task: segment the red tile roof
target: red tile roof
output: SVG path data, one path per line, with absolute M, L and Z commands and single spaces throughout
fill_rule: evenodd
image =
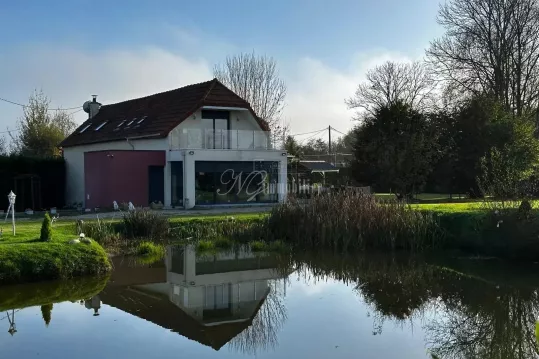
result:
M 237 95 L 216 79 L 206 82 L 190 85 L 173 90 L 109 105 L 102 105 L 97 115 L 81 124 L 74 132 L 61 142 L 60 147 L 67 147 L 120 140 L 141 136 L 148 136 L 152 138 L 163 138 L 178 125 L 203 106 L 236 107 L 248 109 L 258 122 L 263 130 L 269 130 L 267 123 L 263 120 L 257 117 L 249 103 Z M 96 132 L 96 128 L 106 121 L 107 123 Z M 90 125 L 86 130 L 80 133 L 80 131 Z M 140 124 L 137 122 L 146 117 Z M 124 121 L 123 126 L 117 126 Z

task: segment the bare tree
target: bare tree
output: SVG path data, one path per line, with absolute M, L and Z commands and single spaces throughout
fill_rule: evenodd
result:
M 0 156 L 5 156 L 9 154 L 9 152 L 5 137 L 0 137 Z
M 263 304 L 256 315 L 253 319 L 251 325 L 230 341 L 229 346 L 231 350 L 251 355 L 255 355 L 260 351 L 266 351 L 274 348 L 278 346 L 278 332 L 282 327 L 287 318 L 287 311 L 281 294 L 277 292 L 276 286 L 282 283 L 278 280 L 269 284 L 269 292 Z
M 431 103 L 432 97 L 431 95 L 435 87 L 435 83 L 430 74 L 427 67 L 422 62 L 404 63 L 397 63 L 389 61 L 372 69 L 367 72 L 365 81 L 359 85 L 353 97 L 344 101 L 350 109 L 366 110 L 368 114 L 374 114 L 376 110 L 384 106 L 388 106 L 400 101 L 411 106 L 415 109 L 421 110 L 427 108 Z M 361 114 L 359 110 L 357 119 L 361 119 Z
M 262 56 L 258 56 L 254 53 L 244 53 L 237 55 L 227 57 L 224 63 L 215 65 L 214 70 L 214 76 L 238 95 L 248 102 L 258 116 L 267 122 L 272 132 L 280 132 L 274 135 L 282 137 L 283 126 L 281 123 L 281 114 L 283 110 L 287 89 L 285 82 L 279 76 L 276 62 L 272 57 Z
M 519 115 L 528 110 L 536 110 L 539 96 L 539 6 L 537 0 L 453 0 L 440 6 L 438 21 L 447 31 L 442 38 L 434 40 L 427 51 L 427 55 L 435 69 L 435 73 L 460 91 L 470 94 L 485 93 L 492 95 L 507 107 Z

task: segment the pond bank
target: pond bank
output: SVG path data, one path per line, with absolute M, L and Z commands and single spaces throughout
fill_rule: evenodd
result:
M 167 244 L 194 244 L 201 250 L 212 251 L 248 244 L 253 250 L 266 251 L 325 249 L 340 253 L 363 252 L 369 250 L 449 253 L 453 256 L 465 255 L 470 256 L 480 255 L 520 261 L 539 261 L 539 213 L 534 209 L 525 214 L 514 208 L 495 209 L 481 208 L 476 204 L 474 210 L 439 210 L 396 203 L 381 203 L 368 196 L 333 195 L 316 197 L 307 203 L 290 201 L 274 207 L 269 213 L 244 213 L 228 215 L 188 216 L 170 217 L 155 211 L 138 211 L 113 218 L 79 221 L 58 221 L 53 224 L 53 241 L 39 242 L 40 222 L 19 222 L 16 238 L 6 231 L 0 239 L 0 284 L 44 280 L 105 273 L 110 270 L 109 256 L 142 253 L 150 261 Z M 72 245 L 66 244 L 77 236 L 82 231 L 93 243 Z
M 69 244 L 69 242 L 77 237 L 72 223 L 57 223 L 52 226 L 52 238 L 45 242 L 40 240 L 41 223 L 37 222 L 18 223 L 15 237 L 11 232 L 5 231 L 0 239 L 0 284 L 10 284 L 58 279 L 65 279 L 79 276 L 96 275 L 104 275 L 112 268 L 106 252 L 99 244 L 92 240 L 88 243 Z

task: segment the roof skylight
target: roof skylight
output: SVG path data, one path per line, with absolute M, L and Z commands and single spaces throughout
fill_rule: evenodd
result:
M 136 119 L 137 118 L 134 119 L 129 122 L 128 122 L 126 126 L 130 126 Z
M 91 123 L 87 125 L 78 132 L 81 133 L 82 133 L 86 131 L 92 124 Z
M 124 120 L 120 122 L 117 126 L 117 128 L 121 127 L 126 121 L 127 120 Z
M 108 121 L 106 121 L 102 123 L 95 129 L 95 131 L 99 131 L 105 124 L 107 124 Z
M 137 123 L 138 124 L 140 124 L 148 117 L 146 116 L 142 117 Z

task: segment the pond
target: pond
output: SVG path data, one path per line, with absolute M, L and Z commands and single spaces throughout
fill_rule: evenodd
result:
M 86 278 L 78 280 L 0 287 L 0 358 L 251 358 L 539 358 L 534 323 L 539 317 L 539 265 L 517 266 L 490 260 L 421 258 L 370 253 L 356 256 L 345 256 L 329 253 L 275 254 L 253 253 L 241 248 L 221 253 L 199 254 L 189 247 L 168 247 L 166 257 L 148 265 L 132 258 L 114 258 L 114 271 L 109 278 Z

